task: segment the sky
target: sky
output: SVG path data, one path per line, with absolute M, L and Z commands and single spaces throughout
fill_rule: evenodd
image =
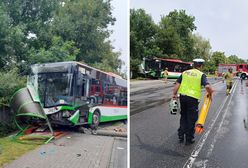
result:
M 175 9 L 179 10 L 181 9 L 185 10 L 187 15 L 191 15 L 195 17 L 195 23 L 197 30 L 193 33 L 198 33 L 203 37 L 208 40 L 209 40 L 212 47 L 212 51 L 218 51 L 225 52 L 225 56 L 236 55 L 243 59 L 248 60 L 248 0 L 209 0 L 205 1 L 199 0 L 137 0 L 130 0 L 130 8 L 134 8 L 137 9 L 142 8 L 152 17 L 156 24 L 160 21 L 161 17 L 167 15 L 171 11 Z
M 129 24 L 128 18 L 129 20 L 129 10 L 128 1 L 126 0 L 112 0 L 111 2 L 113 10 L 112 11 L 113 16 L 116 18 L 116 21 L 114 25 L 109 27 L 110 30 L 113 30 L 113 32 L 110 37 L 111 42 L 112 40 L 112 45 L 115 47 L 114 51 L 118 51 L 121 52 L 121 56 L 120 57 L 123 62 L 124 60 L 125 65 L 122 68 L 122 72 L 128 71 L 127 70 L 128 60 L 129 50 L 128 36 L 129 28 L 128 24 Z

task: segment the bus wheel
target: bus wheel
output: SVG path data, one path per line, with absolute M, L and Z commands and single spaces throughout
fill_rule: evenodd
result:
M 81 133 L 85 133 L 85 128 L 83 126 L 79 126 L 77 129 L 77 131 Z
M 242 79 L 245 80 L 246 76 L 247 75 L 243 73 L 241 76 Z
M 99 125 L 100 121 L 100 113 L 97 111 L 96 110 L 93 114 L 92 118 L 92 122 L 91 127 L 93 129 L 97 129 Z
M 127 120 L 123 120 L 123 123 L 126 124 L 127 124 Z

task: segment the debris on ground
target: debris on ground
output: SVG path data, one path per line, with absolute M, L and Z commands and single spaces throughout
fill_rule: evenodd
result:
M 117 121 L 119 122 L 115 122 L 114 125 L 112 122 L 112 125 L 108 124 L 104 125 L 99 128 L 99 130 L 107 130 L 117 132 L 127 132 L 127 123 L 126 125 L 124 121 Z

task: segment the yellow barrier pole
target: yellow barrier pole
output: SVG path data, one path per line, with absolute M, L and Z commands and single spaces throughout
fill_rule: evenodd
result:
M 209 96 L 208 95 L 207 93 L 204 99 L 204 102 L 200 111 L 200 115 L 199 115 L 197 123 L 195 127 L 195 131 L 197 134 L 201 134 L 203 131 L 203 129 L 207 115 L 211 104 L 211 100 Z

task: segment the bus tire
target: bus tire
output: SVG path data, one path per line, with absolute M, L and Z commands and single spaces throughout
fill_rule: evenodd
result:
M 89 100 L 90 104 L 95 104 L 96 102 L 96 97 L 90 97 Z
M 241 77 L 244 81 L 246 77 L 246 74 L 244 72 L 242 75 L 241 73 Z
M 81 133 L 85 133 L 85 128 L 82 126 L 78 126 L 77 129 L 78 132 Z
M 91 129 L 97 129 L 99 125 L 100 121 L 100 113 L 97 109 L 93 114 L 92 116 L 92 120 Z

